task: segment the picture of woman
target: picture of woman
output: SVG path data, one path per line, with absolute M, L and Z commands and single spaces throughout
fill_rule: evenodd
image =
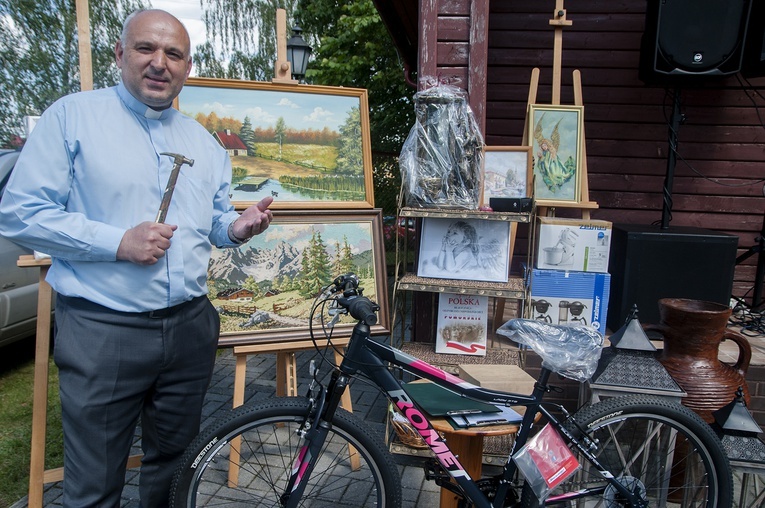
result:
M 465 279 L 494 282 L 508 282 L 510 225 L 506 222 L 477 219 L 464 219 L 460 220 L 441 218 L 426 218 L 423 222 L 423 228 L 417 276 L 450 279 Z

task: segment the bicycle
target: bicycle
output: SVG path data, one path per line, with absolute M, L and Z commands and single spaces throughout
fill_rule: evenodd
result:
M 531 395 L 508 393 L 475 386 L 371 337 L 369 328 L 376 323 L 378 306 L 365 296 L 355 274 L 339 276 L 318 296 L 311 315 L 333 315 L 332 321 L 321 324 L 326 336 L 331 336 L 331 327 L 340 315 L 349 314 L 356 322 L 341 365 L 334 365 L 327 385 L 321 384 L 317 368 L 311 367 L 313 379 L 307 397 L 274 398 L 254 404 L 241 406 L 202 431 L 185 453 L 173 481 L 171 506 L 245 505 L 290 507 L 307 506 L 397 507 L 401 505 L 401 484 L 394 460 L 382 440 L 364 421 L 339 407 L 340 397 L 353 376 L 363 376 L 379 387 L 421 435 L 435 455 L 425 466 L 426 478 L 460 495 L 459 506 L 479 508 L 555 506 L 616 507 L 676 506 L 722 508 L 732 505 L 732 477 L 728 460 L 713 429 L 686 407 L 655 397 L 634 395 L 611 398 L 582 408 L 572 415 L 560 405 L 542 401 L 553 371 L 543 365 Z M 407 393 L 406 385 L 392 371 L 398 368 L 469 398 L 499 406 L 523 406 L 527 407 L 513 446 L 500 474 L 484 478 L 471 478 L 430 423 L 428 416 Z M 541 502 L 518 470 L 512 455 L 530 439 L 538 412 L 559 434 L 582 465 L 577 472 L 560 484 Z

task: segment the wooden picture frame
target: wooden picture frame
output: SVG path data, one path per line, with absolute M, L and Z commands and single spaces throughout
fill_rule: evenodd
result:
M 271 209 L 357 209 L 374 207 L 368 97 L 365 89 L 306 85 L 289 85 L 261 82 L 205 78 L 189 78 L 174 104 L 177 109 L 201 122 L 230 154 L 233 169 L 231 199 L 236 209 L 243 210 L 268 195 L 275 197 Z
M 534 156 L 533 169 L 533 187 L 535 203 L 539 206 L 553 206 L 557 203 L 574 204 L 581 201 L 583 119 L 583 106 L 552 105 L 541 105 L 531 104 L 529 110 L 527 131 L 530 137 L 527 141 L 531 147 Z
M 484 150 L 483 184 L 481 198 L 481 206 L 489 206 L 491 198 L 513 198 L 530 197 L 532 190 L 532 157 L 531 146 L 486 146 Z
M 320 289 L 342 273 L 353 272 L 359 276 L 365 294 L 380 306 L 378 324 L 371 328 L 374 335 L 390 334 L 386 270 L 382 231 L 382 209 L 371 210 L 295 211 L 274 210 L 274 218 L 268 230 L 239 247 L 213 250 L 208 270 L 209 299 L 219 312 L 221 319 L 220 347 L 310 339 L 309 326 L 310 310 Z M 348 318 L 344 318 L 333 328 L 332 337 L 349 337 L 355 322 Z M 311 274 L 322 273 L 326 274 L 320 281 L 308 280 L 307 269 Z M 314 329 L 324 338 L 320 323 L 314 322 Z M 309 252 L 314 263 L 306 257 Z
M 469 218 L 447 218 L 425 217 L 422 221 L 422 228 L 417 270 L 417 276 L 445 279 L 457 279 L 503 283 L 509 280 L 510 256 L 512 251 L 511 226 L 510 222 Z

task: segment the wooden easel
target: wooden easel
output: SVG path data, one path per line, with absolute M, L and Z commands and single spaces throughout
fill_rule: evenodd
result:
M 581 182 L 578 202 L 561 201 L 557 202 L 545 200 L 544 206 L 537 205 L 537 216 L 554 216 L 556 207 L 563 208 L 575 208 L 580 210 L 582 219 L 590 220 L 590 210 L 599 208 L 597 202 L 591 201 L 589 197 L 588 177 L 584 131 L 582 131 L 581 162 L 579 169 Z M 566 19 L 566 11 L 563 6 L 564 0 L 556 0 L 556 7 L 553 16 L 549 23 L 554 29 L 553 73 L 552 80 L 552 105 L 560 105 L 562 53 L 562 42 L 563 28 L 572 25 L 572 21 Z M 540 72 L 539 68 L 534 68 L 531 75 L 527 103 L 527 114 L 522 139 L 524 145 L 533 146 L 531 142 L 531 134 L 528 129 L 528 113 L 530 105 L 536 104 Z M 583 102 L 580 70 L 573 70 L 574 105 L 583 107 Z M 505 306 L 505 299 L 498 299 L 494 313 L 494 328 L 498 328 L 502 323 Z M 534 224 L 530 224 L 530 234 L 533 234 Z
M 298 396 L 296 353 L 300 351 L 312 350 L 316 348 L 323 348 L 329 344 L 315 344 L 310 339 L 301 341 L 268 343 L 245 345 L 234 347 L 234 355 L 236 359 L 234 383 L 233 408 L 244 405 L 245 395 L 246 367 L 247 356 L 254 354 L 276 353 L 276 396 Z M 334 362 L 339 365 L 342 361 L 342 354 L 340 350 L 344 350 L 350 340 L 350 336 L 332 340 L 332 345 L 335 349 L 334 354 Z M 229 463 L 228 478 L 229 486 L 236 487 L 238 480 L 240 467 L 238 460 L 232 459 Z M 352 400 L 348 386 L 341 397 L 341 407 L 352 413 Z M 238 457 L 241 444 L 241 437 L 236 437 L 231 440 L 230 446 L 231 450 L 230 457 Z M 351 468 L 355 470 L 359 468 L 360 462 L 358 454 L 349 446 Z
M 17 266 L 22 267 L 40 267 L 39 281 L 36 338 L 33 391 L 33 407 L 28 505 L 31 508 L 42 508 L 44 484 L 62 481 L 64 477 L 63 468 L 45 470 L 45 455 L 47 420 L 47 406 L 48 394 L 51 316 L 52 306 L 52 289 L 45 279 L 52 261 L 48 258 L 36 259 L 31 254 L 18 257 Z M 127 467 L 128 469 L 140 466 L 141 455 L 129 456 Z
M 579 170 L 581 184 L 578 202 L 568 202 L 564 201 L 556 202 L 546 200 L 544 206 L 537 206 L 537 215 L 542 216 L 555 216 L 555 207 L 580 209 L 583 219 L 590 219 L 590 210 L 598 208 L 598 203 L 589 200 L 588 178 L 585 139 L 583 130 L 581 148 L 581 162 Z M 560 105 L 562 46 L 563 27 L 570 26 L 574 23 L 566 18 L 566 11 L 563 6 L 565 0 L 556 0 L 556 7 L 553 16 L 549 23 L 554 29 L 553 73 L 552 86 L 552 105 Z M 527 116 L 524 125 L 523 142 L 531 147 L 531 134 L 528 129 L 528 107 L 536 103 L 540 72 L 538 68 L 533 68 L 527 101 Z M 581 82 L 581 74 L 579 70 L 573 70 L 574 106 L 584 106 L 583 102 Z

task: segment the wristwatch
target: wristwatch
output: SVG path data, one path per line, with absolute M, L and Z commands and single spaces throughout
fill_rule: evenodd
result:
M 248 241 L 249 239 L 250 238 L 241 239 L 234 233 L 233 226 L 236 221 L 236 219 L 229 224 L 227 232 L 230 240 L 235 243 L 240 245 Z

